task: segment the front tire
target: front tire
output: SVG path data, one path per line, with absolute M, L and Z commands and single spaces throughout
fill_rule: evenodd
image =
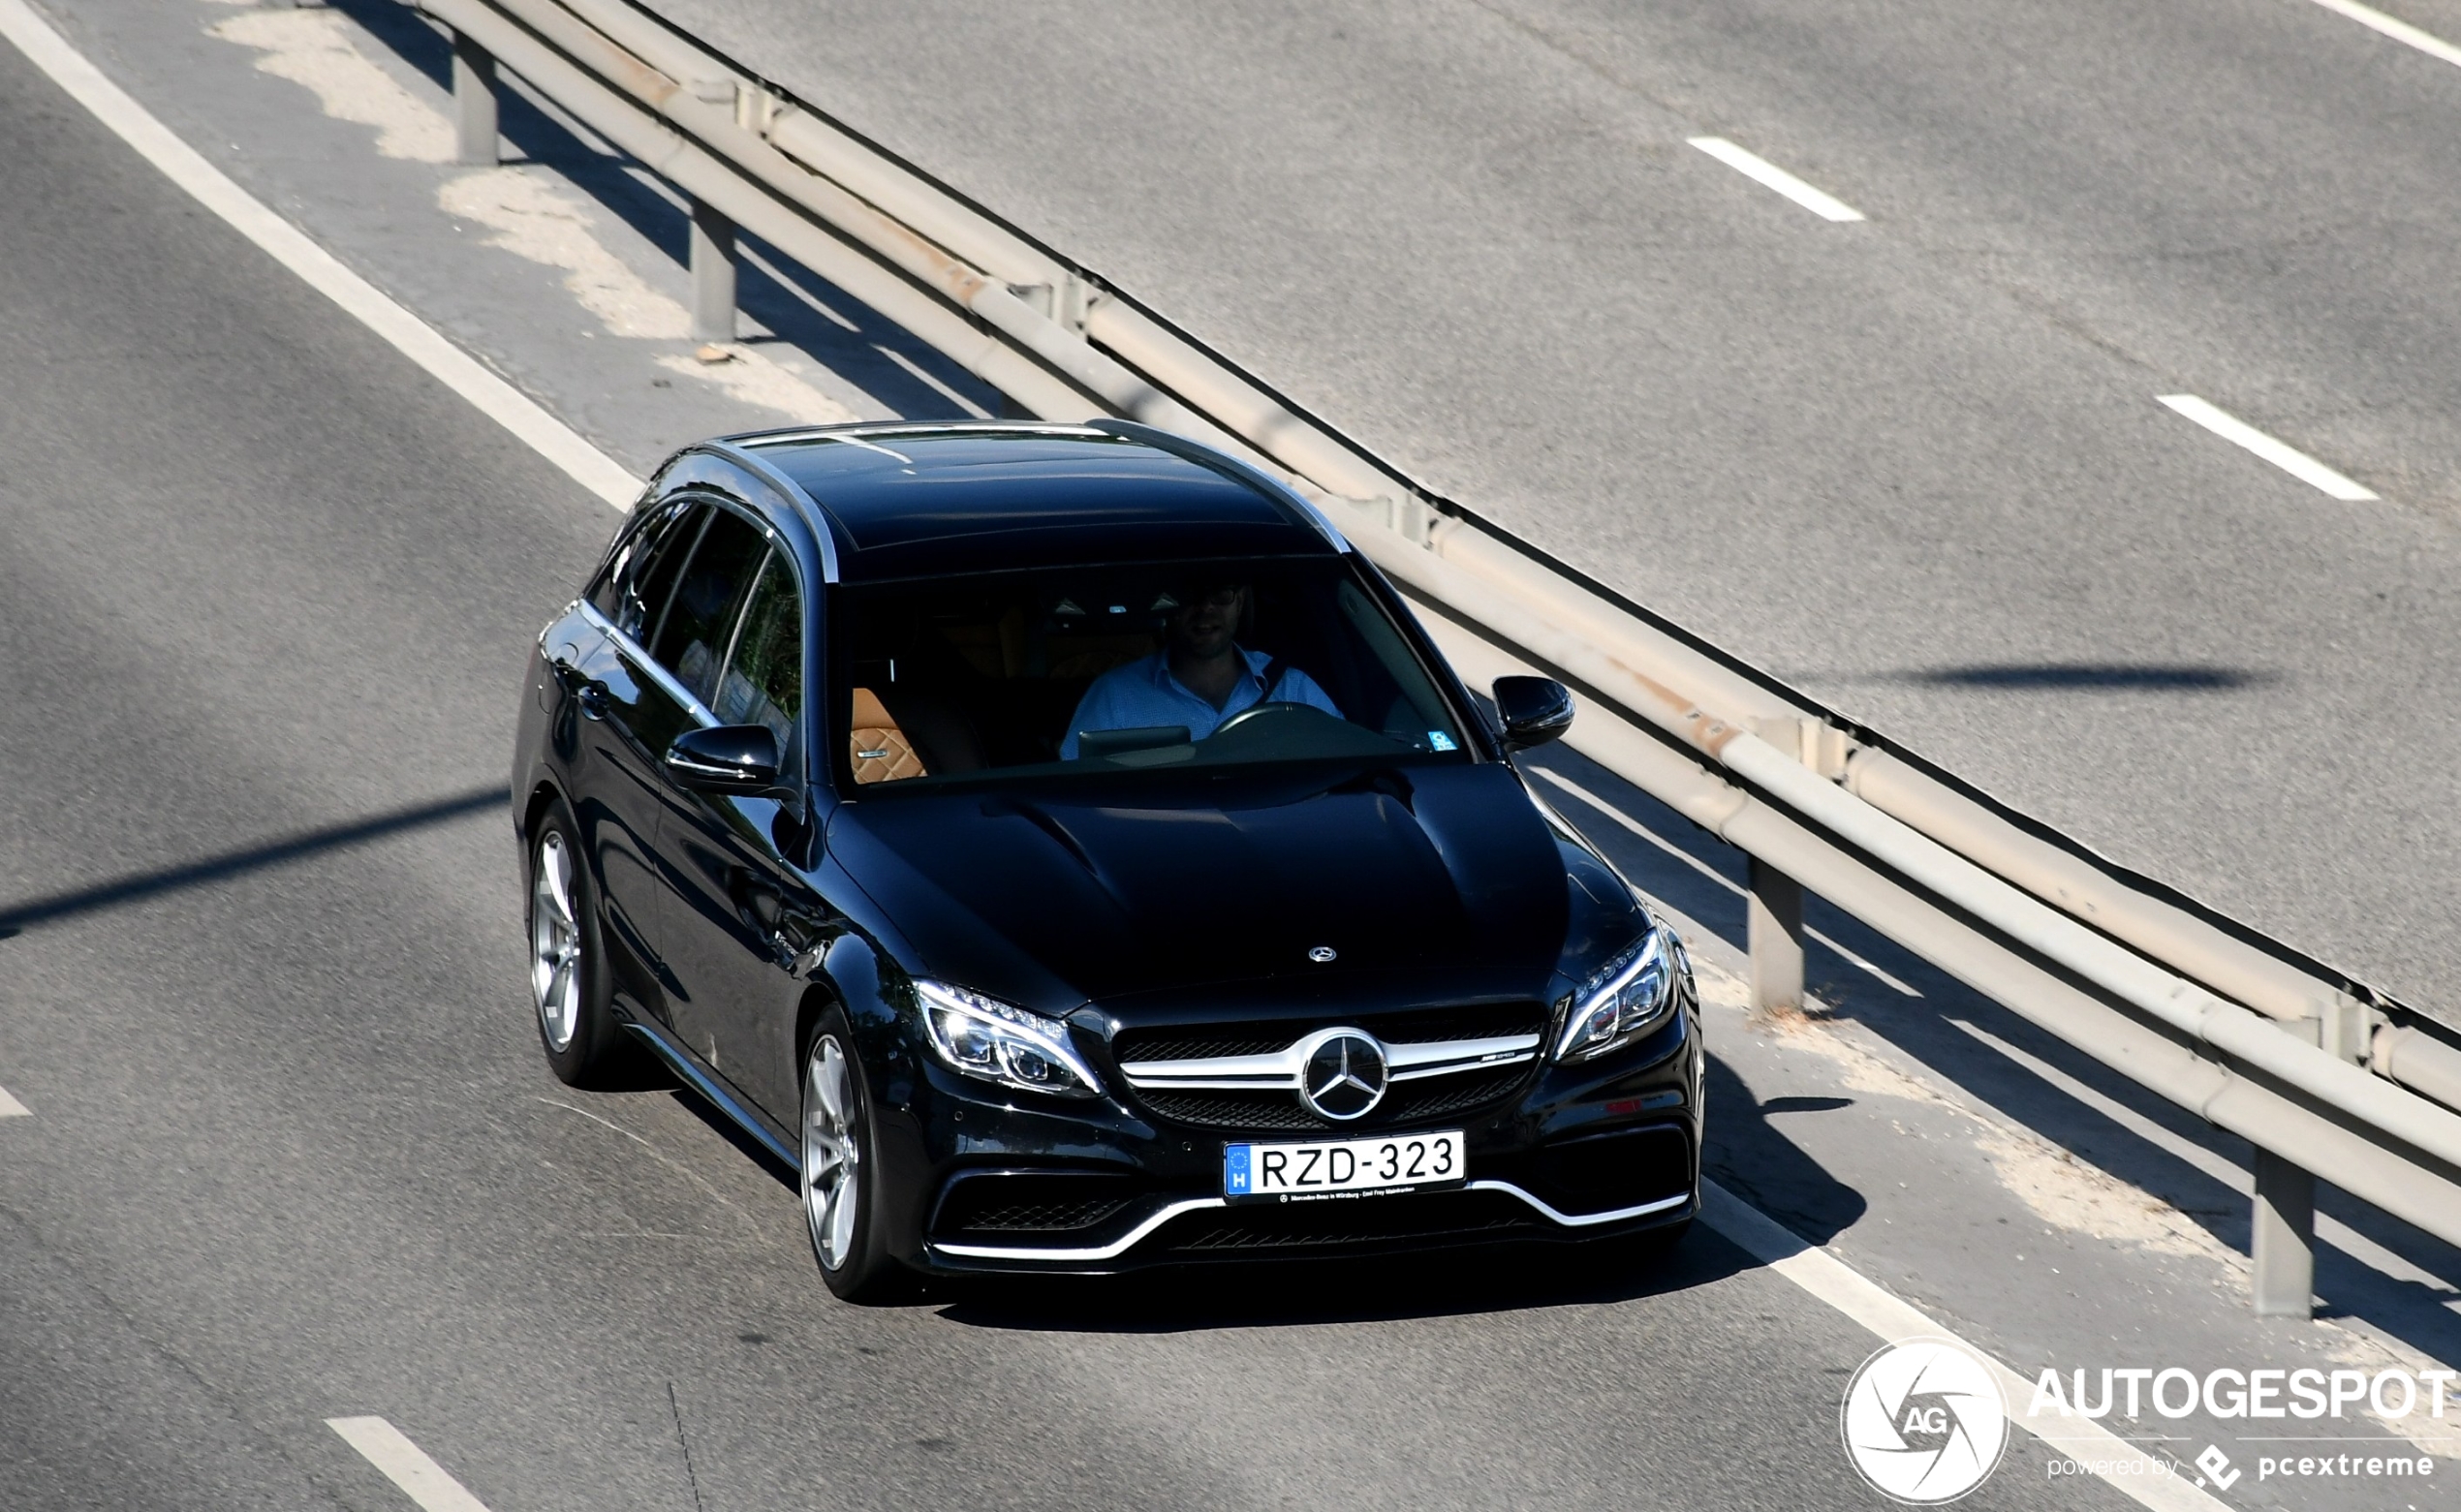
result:
M 800 1191 L 809 1232 L 823 1280 L 836 1297 L 857 1304 L 890 1300 L 907 1285 L 908 1272 L 886 1251 L 878 1217 L 879 1161 L 868 1092 L 859 1065 L 854 1060 L 852 1030 L 842 1010 L 832 1007 L 823 1017 L 805 1054 L 802 1086 Z
M 546 811 L 537 830 L 529 855 L 530 984 L 543 1049 L 554 1073 L 569 1086 L 594 1088 L 613 1079 L 625 1064 L 627 1047 L 611 1003 L 611 984 L 599 930 L 595 895 L 569 810 L 558 800 Z

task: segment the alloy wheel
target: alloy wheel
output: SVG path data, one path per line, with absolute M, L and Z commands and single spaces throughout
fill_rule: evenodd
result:
M 802 1178 L 802 1198 L 815 1248 L 822 1264 L 832 1272 L 843 1268 L 854 1250 L 859 1188 L 860 1146 L 855 1130 L 855 1095 L 850 1065 L 834 1034 L 822 1035 L 815 1044 L 805 1070 Z
M 531 917 L 533 952 L 531 982 L 544 1034 L 551 1050 L 560 1053 L 570 1047 L 579 1027 L 582 1009 L 581 931 L 576 904 L 572 856 L 561 832 L 549 828 L 542 838 L 534 873 Z

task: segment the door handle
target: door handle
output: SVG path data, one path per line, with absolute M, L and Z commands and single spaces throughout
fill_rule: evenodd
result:
M 584 716 L 594 721 L 604 721 L 610 711 L 607 694 L 603 685 L 595 682 L 583 682 L 575 692 L 576 701 Z

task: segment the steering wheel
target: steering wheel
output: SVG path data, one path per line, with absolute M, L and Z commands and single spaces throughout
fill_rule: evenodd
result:
M 1255 704 L 1224 720 L 1214 730 L 1214 737 L 1227 734 L 1250 725 L 1298 712 L 1324 717 L 1322 711 L 1311 705 L 1294 701 L 1278 700 Z

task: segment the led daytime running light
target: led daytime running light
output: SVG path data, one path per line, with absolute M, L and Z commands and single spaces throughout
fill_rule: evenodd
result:
M 1679 944 L 1666 928 L 1654 924 L 1641 939 L 1607 963 L 1575 995 L 1555 1053 L 1558 1061 L 1576 1060 L 1604 1052 L 1655 1021 L 1673 999 L 1674 978 L 1682 961 Z
M 913 982 L 922 1006 L 926 1036 L 937 1056 L 953 1070 L 1015 1089 L 1054 1095 L 1079 1097 L 1095 1095 L 1099 1079 L 1071 1044 L 1066 1026 L 1058 1021 L 953 985 L 919 978 Z

